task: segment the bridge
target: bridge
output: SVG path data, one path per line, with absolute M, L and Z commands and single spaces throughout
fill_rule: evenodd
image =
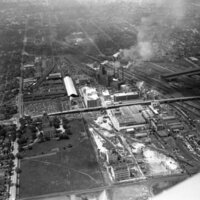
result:
M 154 101 L 150 100 L 146 101 L 139 100 L 137 101 L 136 101 L 128 103 L 119 103 L 112 105 L 106 106 L 102 106 L 90 108 L 83 108 L 72 110 L 65 111 L 59 112 L 50 113 L 47 115 L 51 116 L 55 116 L 69 114 L 83 113 L 96 111 L 100 111 L 109 109 L 113 109 L 127 106 L 142 105 L 152 105 L 150 104 Z M 200 96 L 190 96 L 188 97 L 183 97 L 171 98 L 155 100 L 157 102 L 161 104 L 170 103 L 179 102 L 195 100 L 200 100 Z M 37 115 L 39 116 L 35 116 L 35 117 L 39 117 L 43 115 Z
M 172 73 L 167 75 L 162 75 L 163 78 L 167 80 L 172 80 L 170 79 L 176 78 L 180 76 L 186 75 L 187 76 L 200 75 L 200 68 L 195 68 L 197 69 L 184 70 L 186 71 Z

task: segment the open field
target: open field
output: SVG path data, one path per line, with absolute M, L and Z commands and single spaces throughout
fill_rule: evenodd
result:
M 67 146 L 70 144 L 72 144 L 72 147 L 74 143 L 72 138 L 73 138 L 72 136 L 71 139 L 67 140 L 62 140 L 58 141 L 53 139 L 50 141 L 45 141 L 45 143 L 38 143 L 34 144 L 33 148 L 30 150 L 28 150 L 22 153 L 23 156 L 25 157 L 29 157 L 45 154 L 53 152 L 54 150 L 58 151 L 63 150 L 66 148 L 67 150 Z
M 49 148 L 56 148 L 56 142 L 57 142 L 57 147 L 60 147 L 65 144 L 71 143 L 72 147 L 64 150 L 60 148 L 60 151 L 54 155 L 50 156 L 38 157 L 27 159 L 22 160 L 21 165 L 22 172 L 20 176 L 20 198 L 25 197 L 68 191 L 86 189 L 101 186 L 104 184 L 103 178 L 100 170 L 98 166 L 91 142 L 87 137 L 81 138 L 79 136 L 83 125 L 82 122 L 76 121 L 71 123 L 71 129 L 73 133 L 70 140 L 62 141 L 61 146 L 59 145 L 59 141 L 53 141 L 45 144 L 44 143 L 38 144 L 38 147 L 34 145 L 33 150 L 26 152 L 29 153 L 35 149 L 36 154 L 42 150 L 47 152 Z M 43 150 L 40 146 L 46 146 Z M 73 146 L 74 142 L 77 145 Z

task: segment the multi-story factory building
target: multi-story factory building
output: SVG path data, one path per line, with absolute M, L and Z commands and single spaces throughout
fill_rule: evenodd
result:
M 86 86 L 81 89 L 82 95 L 84 99 L 84 104 L 85 102 L 86 107 L 96 107 L 101 106 L 101 102 L 99 97 L 95 88 L 91 88 Z

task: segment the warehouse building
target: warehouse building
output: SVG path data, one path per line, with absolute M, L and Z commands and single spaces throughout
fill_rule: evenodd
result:
M 146 121 L 142 115 L 142 114 L 139 110 L 138 111 L 136 110 L 140 108 L 136 106 L 136 109 L 134 108 L 135 106 L 130 106 L 128 107 L 123 107 L 111 110 L 110 118 L 114 126 L 117 130 L 127 129 L 129 127 L 144 127 L 147 125 Z
M 57 79 L 61 79 L 62 77 L 61 73 L 50 73 L 47 78 L 48 79 L 54 79 L 52 80 Z
M 75 87 L 72 79 L 70 78 L 72 77 L 67 76 L 65 78 L 64 76 L 64 80 L 63 78 L 64 82 L 65 88 L 68 95 L 68 97 L 77 97 L 78 95 L 78 94 Z
M 130 116 L 122 115 L 117 117 L 118 122 L 120 127 L 132 126 L 137 125 L 146 124 L 146 122 L 140 113 L 136 113 L 138 114 L 132 114 L 132 116 Z

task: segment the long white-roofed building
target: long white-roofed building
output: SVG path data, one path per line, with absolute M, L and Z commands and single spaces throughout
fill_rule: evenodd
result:
M 74 85 L 72 78 L 68 76 L 67 76 L 62 80 L 64 80 L 64 84 L 68 95 L 70 97 L 77 97 L 78 95 L 78 94 Z

